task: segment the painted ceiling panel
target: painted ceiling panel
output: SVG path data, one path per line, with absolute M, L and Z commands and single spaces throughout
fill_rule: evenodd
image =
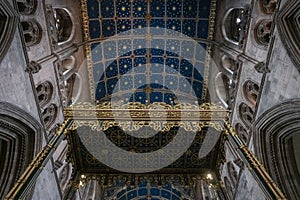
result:
M 201 101 L 203 97 L 202 93 L 205 81 L 204 76 L 208 69 L 205 65 L 207 61 L 206 52 L 207 48 L 206 44 L 199 42 L 199 39 L 207 39 L 210 13 L 210 1 L 202 0 L 197 0 L 185 1 L 179 0 L 165 1 L 137 0 L 135 1 L 87 0 L 88 32 L 85 39 L 95 41 L 90 45 L 91 53 L 91 73 L 94 81 L 94 85 L 91 89 L 92 99 L 100 101 L 110 99 L 113 94 L 120 95 L 120 99 L 125 93 L 132 93 L 131 97 L 128 101 L 135 101 L 152 103 L 154 99 L 164 101 L 171 96 L 182 94 L 184 97 L 194 96 L 194 100 Z M 151 88 L 153 82 L 165 89 L 159 92 L 157 88 Z M 148 88 L 148 93 L 144 91 L 135 94 L 135 89 Z M 153 96 L 151 92 L 158 92 Z M 115 34 L 123 35 L 121 37 Z

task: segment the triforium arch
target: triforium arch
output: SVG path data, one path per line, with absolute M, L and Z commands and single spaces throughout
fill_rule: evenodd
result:
M 37 8 L 37 0 L 17 0 L 17 4 L 18 10 L 21 14 L 26 15 L 30 15 L 34 14 Z
M 254 112 L 252 108 L 245 103 L 241 103 L 239 106 L 239 114 L 242 121 L 247 127 L 251 127 L 254 117 Z
M 300 72 L 300 59 L 299 55 L 300 43 L 300 28 L 299 24 L 300 10 L 300 1 L 296 0 L 290 0 L 292 1 L 287 1 L 286 3 L 280 12 L 276 19 L 276 22 L 279 34 L 282 41 L 292 60 L 295 65 Z
M 271 38 L 271 34 L 272 20 L 268 20 L 264 19 L 266 20 L 260 20 L 256 25 L 254 29 L 254 37 L 256 41 L 258 44 L 267 46 L 269 43 Z
M 45 108 L 42 113 L 43 119 L 44 122 L 46 127 L 49 128 L 52 126 L 56 119 L 58 114 L 58 109 L 56 105 L 55 104 L 51 104 Z
M 73 22 L 73 18 L 69 10 L 68 10 L 64 8 L 53 8 L 53 13 L 55 22 L 55 26 L 57 33 L 57 39 L 58 45 L 62 45 L 66 43 L 71 41 L 74 36 L 75 30 L 74 24 Z
M 258 84 L 257 84 L 254 82 L 250 80 L 247 80 L 243 85 L 243 93 L 245 98 L 252 106 L 253 108 L 256 104 L 259 93 L 259 88 Z
M 39 152 L 41 145 L 41 134 L 42 126 L 31 116 L 26 112 L 19 108 L 9 103 L 5 102 L 0 102 L 0 156 L 1 160 L 0 165 L 0 199 L 2 199 L 9 191 L 30 163 L 36 153 Z
M 245 144 L 247 144 L 250 136 L 246 129 L 245 130 L 244 126 L 239 123 L 238 122 L 235 126 L 235 129 L 237 133 L 241 139 L 244 143 Z
M 42 36 L 42 29 L 40 25 L 34 20 L 30 20 L 26 21 L 22 21 L 21 24 L 21 25 L 23 32 L 23 34 L 26 46 L 32 46 L 37 44 L 40 43 Z
M 253 136 L 255 151 L 258 157 L 277 184 L 283 189 L 289 199 L 293 200 L 300 199 L 300 186 L 299 163 L 300 159 L 299 156 L 299 144 L 296 144 L 296 141 L 299 141 L 300 123 L 300 99 L 295 99 L 284 102 L 269 109 L 258 118 L 253 125 Z
M 260 2 L 260 6 L 261 6 L 263 11 L 267 14 L 273 14 L 275 11 L 277 4 L 277 0 L 259 0 Z
M 18 15 L 12 6 L 6 1 L 8 0 L 1 0 L 0 3 L 0 42 L 1 46 L 0 51 L 0 63 L 7 51 L 14 36 L 15 31 L 17 26 L 18 20 Z
M 243 45 L 243 41 L 246 36 L 245 30 L 248 18 L 248 9 L 243 7 L 240 7 L 236 8 L 232 8 L 228 10 L 223 18 L 222 25 L 222 33 L 225 40 L 231 43 L 240 47 Z
M 39 105 L 42 107 L 46 105 L 52 98 L 53 94 L 53 86 L 50 81 L 45 81 L 45 82 L 38 84 L 36 88 L 38 100 L 39 100 Z

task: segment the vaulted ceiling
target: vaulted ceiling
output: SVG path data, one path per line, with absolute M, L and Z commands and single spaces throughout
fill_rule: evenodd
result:
M 166 1 L 146 0 L 128 0 L 122 1 L 100 0 L 87 0 L 82 2 L 83 27 L 86 44 L 86 50 L 89 78 L 91 99 L 100 105 L 105 101 L 118 101 L 123 103 L 134 102 L 147 105 L 156 102 L 173 106 L 183 103 L 198 105 L 204 102 L 206 96 L 211 46 L 207 43 L 207 39 L 212 39 L 214 23 L 214 16 L 210 13 L 216 5 L 206 0 L 193 0 L 189 1 L 179 0 Z M 89 146 L 85 146 L 85 140 L 91 141 L 94 145 L 97 139 L 103 141 L 99 137 L 108 138 L 107 142 L 115 145 L 114 149 L 121 149 L 132 154 L 143 154 L 149 159 L 164 160 L 163 154 L 157 157 L 150 152 L 157 152 L 172 143 L 178 142 L 177 146 L 169 147 L 171 151 L 178 151 L 178 147 L 185 136 L 189 135 L 189 131 L 184 130 L 183 138 L 179 139 L 178 126 L 174 126 L 170 131 L 156 131 L 147 127 L 128 133 L 118 126 L 112 126 L 103 131 L 104 137 L 95 129 L 84 124 L 67 137 L 70 147 L 69 158 L 73 160 L 74 167 L 82 173 L 87 175 L 100 174 L 119 174 L 118 170 L 109 167 L 95 158 L 90 150 Z M 217 160 L 217 154 L 220 143 L 215 142 L 206 156 L 199 158 L 199 150 L 210 128 L 206 127 L 194 134 L 194 138 L 189 148 L 183 151 L 176 161 L 153 173 L 164 174 L 192 174 L 200 176 L 215 168 Z M 115 154 L 107 158 L 113 162 L 125 167 L 128 157 Z M 210 139 L 219 136 L 213 128 Z M 132 169 L 125 169 L 121 173 L 132 171 Z M 180 198 L 173 194 L 175 200 Z M 126 198 L 131 199 L 127 193 Z
M 183 1 L 179 0 L 167 1 L 159 1 L 141 0 L 135 1 L 87 0 L 86 4 L 85 31 L 85 39 L 92 42 L 87 46 L 87 51 L 90 56 L 90 84 L 92 99 L 100 101 L 112 99 L 121 100 L 125 102 L 140 102 L 144 104 L 154 102 L 163 102 L 173 105 L 179 99 L 183 102 L 194 102 L 205 98 L 206 82 L 206 77 L 208 73 L 207 59 L 207 51 L 208 47 L 205 42 L 208 37 L 209 27 L 213 25 L 213 20 L 210 21 L 210 1 L 202 0 Z

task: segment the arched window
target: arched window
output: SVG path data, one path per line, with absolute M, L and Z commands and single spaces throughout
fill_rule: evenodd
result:
M 74 29 L 72 20 L 70 15 L 68 11 L 64 9 L 59 8 L 55 8 L 53 12 L 55 23 L 55 27 L 54 27 L 57 31 L 57 35 L 58 45 L 60 45 L 67 42 L 71 40 L 74 34 Z
M 262 7 L 265 13 L 270 14 L 274 13 L 275 9 L 276 9 L 277 1 L 278 0 L 261 0 Z
M 258 43 L 262 45 L 267 45 L 269 44 L 271 35 L 270 36 L 271 31 L 272 21 L 270 20 L 263 20 L 259 22 L 258 23 L 255 28 L 254 31 L 255 38 L 257 42 Z
M 37 44 L 41 41 L 42 34 L 42 30 L 39 24 L 35 21 L 22 21 L 21 24 L 25 41 L 26 45 L 27 46 L 31 46 Z
M 249 135 L 245 128 L 240 124 L 238 124 L 240 123 L 236 124 L 235 129 L 237 133 L 241 139 L 245 144 L 247 144 L 249 137 Z
M 19 12 L 24 15 L 29 15 L 33 14 L 36 10 L 37 6 L 37 1 L 35 0 L 17 0 L 17 4 Z
M 49 105 L 46 109 L 45 108 L 42 114 L 44 123 L 46 124 L 44 125 L 48 128 L 54 123 L 57 117 L 57 106 L 53 104 Z
M 248 127 L 250 127 L 253 121 L 254 116 L 254 112 L 253 111 L 247 104 L 243 103 L 239 106 L 239 112 L 241 119 L 247 126 Z
M 52 84 L 48 81 L 46 81 L 38 85 L 36 89 L 39 102 L 40 106 L 44 106 L 45 105 L 51 100 L 53 93 L 53 88 Z
M 225 187 L 227 191 L 230 198 L 234 197 L 233 196 L 233 189 L 231 184 L 228 178 L 226 177 L 224 177 L 224 181 Z
M 252 106 L 255 106 L 256 105 L 257 99 L 259 92 L 259 86 L 255 83 L 249 80 L 250 81 L 246 81 L 243 86 L 243 92 L 245 97 L 249 102 L 250 104 L 251 102 Z
M 238 178 L 238 174 L 232 162 L 228 162 L 227 164 L 227 168 L 230 180 L 231 180 L 233 186 L 235 186 L 237 183 Z
M 236 45 L 237 45 L 241 46 L 246 35 L 245 34 L 245 30 L 248 19 L 248 10 L 244 8 L 231 8 L 233 9 L 228 10 L 223 19 L 222 30 L 223 35 L 226 40 Z

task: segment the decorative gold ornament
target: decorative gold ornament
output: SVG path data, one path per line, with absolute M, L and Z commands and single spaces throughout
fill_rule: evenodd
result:
M 74 122 L 71 128 L 74 130 L 81 126 L 88 126 L 95 130 L 100 130 L 104 131 L 109 129 L 110 127 L 119 126 L 125 131 L 136 131 L 143 127 L 150 127 L 157 131 L 169 131 L 174 127 L 179 127 L 183 128 L 187 131 L 201 131 L 203 127 L 212 127 L 219 131 L 223 130 L 220 122 L 227 118 L 228 114 L 228 111 L 219 106 L 206 103 L 199 106 L 192 104 L 184 103 L 186 104 L 178 104 L 174 106 L 171 106 L 163 102 L 158 103 L 158 102 L 147 105 L 135 102 L 133 103 L 122 104 L 121 102 L 113 103 L 115 102 L 105 102 L 95 105 L 88 103 L 77 104 L 68 108 L 63 112 L 66 119 L 72 118 Z

